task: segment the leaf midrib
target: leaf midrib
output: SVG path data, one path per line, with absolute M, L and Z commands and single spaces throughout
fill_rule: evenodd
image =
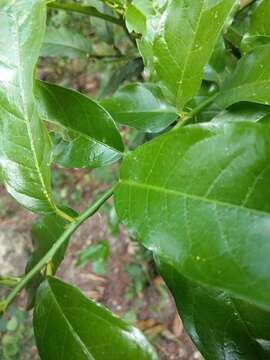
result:
M 51 123 L 64 129 L 75 133 L 89 141 L 93 141 L 95 143 L 105 147 L 112 151 L 117 153 L 120 154 L 124 154 L 121 151 L 101 141 L 94 138 L 87 134 L 83 133 L 76 129 L 67 126 L 56 120 L 51 119 L 43 116 L 43 120 L 47 122 Z M 40 86 L 48 92 L 50 96 L 54 98 L 55 101 L 61 110 L 62 113 L 64 118 L 66 118 L 66 114 L 65 111 L 55 95 L 52 91 L 41 82 L 39 82 L 39 86 Z M 117 129 L 116 125 L 114 123 L 115 129 Z M 97 106 L 99 107 L 98 103 Z
M 176 96 L 176 102 L 178 105 L 179 98 L 180 100 L 183 94 L 183 81 L 185 78 L 186 69 L 188 64 L 188 60 L 189 60 L 193 49 L 195 40 L 197 37 L 197 33 L 200 26 L 201 19 L 204 12 L 204 6 L 203 2 L 201 5 L 201 9 L 199 17 L 197 21 L 196 26 L 192 40 L 190 45 L 189 50 L 186 57 L 184 61 L 183 69 L 181 75 L 181 77 L 179 81 L 180 87 L 179 85 L 178 90 Z
M 107 144 L 94 138 L 89 135 L 83 133 L 78 130 L 74 129 L 75 128 L 70 128 L 66 126 L 61 123 L 51 119 L 43 117 L 43 120 L 47 122 L 55 125 L 65 130 L 73 132 L 89 141 L 91 141 L 95 143 L 105 147 L 114 152 L 121 154 L 124 154 L 121 151 L 115 148 L 114 148 Z
M 47 190 L 40 166 L 38 161 L 32 133 L 31 128 L 29 122 L 29 115 L 27 110 L 27 106 L 25 100 L 25 94 L 23 84 L 22 85 L 21 69 L 23 69 L 21 63 L 21 55 L 19 37 L 19 32 L 17 16 L 15 14 L 11 13 L 11 18 L 13 18 L 15 25 L 15 35 L 17 47 L 18 55 L 19 71 L 17 72 L 19 80 L 19 86 L 21 91 L 22 97 L 24 115 L 26 115 L 25 118 L 25 122 L 27 130 L 28 138 L 29 138 L 30 146 L 33 156 L 35 166 L 42 189 L 42 191 L 45 197 L 52 208 L 53 209 L 55 209 L 55 207 L 51 197 L 48 191 Z M 33 110 L 31 115 L 32 117 L 35 110 Z M 32 105 L 35 107 L 35 104 Z M 34 104 L 34 99 L 33 102 Z
M 134 181 L 122 179 L 120 179 L 119 181 L 120 185 L 121 183 L 127 185 L 145 189 L 154 191 L 161 192 L 177 196 L 186 198 L 190 198 L 190 199 L 208 203 L 218 205 L 225 207 L 230 207 L 238 210 L 251 212 L 257 215 L 262 215 L 270 218 L 270 214 L 264 211 L 250 208 L 241 206 L 241 205 L 234 204 L 223 201 L 207 198 L 203 197 L 199 195 L 185 193 L 178 190 L 174 190 L 165 188 L 163 188 L 160 186 L 152 185 L 143 183 L 139 183 Z
M 89 54 L 90 52 L 90 50 L 88 51 L 85 49 L 78 47 L 63 43 L 61 43 L 50 41 L 45 40 L 42 45 L 42 46 L 46 45 L 49 46 L 47 45 L 59 46 L 67 48 L 78 51 L 83 54 Z
M 50 290 L 51 297 L 55 304 L 59 312 L 70 330 L 70 332 L 76 342 L 82 346 L 86 355 L 87 355 L 89 360 L 95 360 L 82 340 L 79 335 L 73 327 L 64 313 L 57 299 L 49 282 L 47 282 L 48 286 Z

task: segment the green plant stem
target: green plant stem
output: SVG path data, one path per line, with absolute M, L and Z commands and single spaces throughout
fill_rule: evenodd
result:
M 55 209 L 56 216 L 57 215 L 61 217 L 67 221 L 71 223 L 75 221 L 76 219 L 73 217 L 72 217 L 60 209 L 56 207 L 56 211 Z
M 49 4 L 48 2 L 48 7 L 56 9 L 60 9 L 79 13 L 95 17 L 105 20 L 117 25 L 122 26 L 122 22 L 121 19 L 99 12 L 97 9 L 91 6 L 83 6 L 78 4 L 72 3 L 66 3 L 50 2 Z
M 190 120 L 191 120 L 205 108 L 215 100 L 215 99 L 219 94 L 219 92 L 216 93 L 208 98 L 191 111 L 188 113 L 182 118 L 179 121 L 175 126 L 173 129 L 173 130 L 177 130 L 178 129 L 188 122 Z
M 0 276 L 0 286 L 4 286 L 11 287 L 16 286 L 21 279 L 22 278 L 1 278 Z
M 10 293 L 5 300 L 0 303 L 0 314 L 4 312 L 7 308 L 14 300 L 17 296 L 31 280 L 34 276 L 40 272 L 43 268 L 47 266 L 50 262 L 53 257 L 59 249 L 67 240 L 78 228 L 81 224 L 91 216 L 96 213 L 103 204 L 112 196 L 116 186 L 115 184 L 114 186 L 104 193 L 102 197 L 100 198 L 93 204 L 82 213 L 73 223 L 69 224 L 65 231 L 54 244 L 50 250 L 46 254 L 34 268 L 30 271 L 21 279 Z
M 134 59 L 137 57 L 133 55 L 114 55 L 105 55 L 91 54 L 87 57 L 90 59 L 104 60 L 108 59 L 109 60 L 127 60 Z

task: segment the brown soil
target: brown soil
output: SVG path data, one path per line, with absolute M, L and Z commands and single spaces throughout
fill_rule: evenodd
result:
M 160 288 L 167 291 L 162 279 L 157 274 L 153 276 L 151 283 L 145 285 L 142 291 L 131 299 L 126 298 L 127 292 L 134 279 L 125 271 L 125 267 L 137 261 L 138 246 L 129 236 L 125 229 L 121 226 L 119 236 L 115 237 L 111 235 L 107 223 L 107 216 L 100 214 L 96 214 L 83 225 L 74 235 L 65 259 L 59 270 L 57 275 L 76 285 L 90 297 L 100 302 L 122 317 L 131 311 L 135 313 L 134 325 L 138 326 L 149 338 L 157 349 L 161 360 L 175 359 L 180 360 L 189 360 L 202 359 L 189 338 L 184 332 L 182 323 L 176 311 L 174 302 L 171 296 L 167 295 L 164 303 L 164 295 L 160 292 Z M 37 217 L 19 206 L 9 196 L 4 189 L 0 187 L 0 201 L 2 211 L 0 215 L 0 231 L 2 243 L 0 239 L 0 250 L 1 272 L 16 276 L 22 273 L 28 256 L 32 248 L 30 233 L 31 226 Z M 76 268 L 75 264 L 79 252 L 88 245 L 95 243 L 99 239 L 107 239 L 110 243 L 111 250 L 106 276 L 101 276 L 94 273 L 90 263 L 82 268 Z M 79 210 L 92 201 L 93 192 L 103 187 L 96 184 L 81 184 L 78 175 L 74 174 L 74 184 L 80 185 L 83 189 L 83 200 L 80 204 Z M 19 307 L 23 308 L 25 301 L 25 294 L 22 294 L 17 303 Z M 33 347 L 31 360 L 37 360 L 38 356 Z M 24 359 L 23 355 L 19 358 Z

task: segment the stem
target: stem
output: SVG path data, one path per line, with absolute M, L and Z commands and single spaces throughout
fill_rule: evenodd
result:
M 108 15 L 100 12 L 95 8 L 91 6 L 83 6 L 78 4 L 72 3 L 64 3 L 52 2 L 47 4 L 50 8 L 66 10 L 67 11 L 77 12 L 83 14 L 103 19 L 110 22 L 120 26 L 122 26 L 122 24 L 121 20 L 113 16 Z
M 56 215 L 57 215 L 61 217 L 67 221 L 71 223 L 73 223 L 76 219 L 73 217 L 72 217 L 60 209 L 58 208 L 57 207 L 55 211 Z
M 117 185 L 115 185 L 104 193 L 102 197 L 99 199 L 92 205 L 83 212 L 73 223 L 69 224 L 65 231 L 54 244 L 51 248 L 40 261 L 37 265 L 24 276 L 17 284 L 4 301 L 0 303 L 0 314 L 4 312 L 7 308 L 13 301 L 21 291 L 33 278 L 37 274 L 49 263 L 59 249 L 67 240 L 78 228 L 81 224 L 91 216 L 96 213 L 99 209 L 112 195 Z
M 219 92 L 215 93 L 215 94 L 208 98 L 191 111 L 184 116 L 176 125 L 173 130 L 177 130 L 178 129 L 188 122 L 188 121 L 192 119 L 205 108 L 211 103 L 212 103 L 219 94 Z
M 133 59 L 137 58 L 133 55 L 113 55 L 115 54 L 109 55 L 110 54 L 106 55 L 91 54 L 87 56 L 89 57 L 87 58 L 91 59 L 104 60 L 108 59 L 123 60 L 127 60 Z
M 2 286 L 13 287 L 13 286 L 17 285 L 20 280 L 20 278 L 1 278 L 0 276 L 0 286 Z

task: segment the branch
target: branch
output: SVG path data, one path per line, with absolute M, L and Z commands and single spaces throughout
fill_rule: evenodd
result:
M 122 26 L 122 22 L 120 19 L 100 12 L 95 8 L 91 6 L 83 6 L 78 4 L 72 3 L 65 3 L 51 2 L 47 4 L 49 8 L 60 9 L 75 12 L 95 17 L 108 21 L 117 25 Z
M 69 224 L 65 231 L 46 254 L 35 267 L 31 270 L 21 279 L 10 293 L 5 300 L 0 303 L 0 315 L 5 312 L 8 306 L 14 301 L 17 296 L 30 281 L 49 263 L 59 249 L 67 240 L 78 228 L 81 224 L 91 216 L 95 214 L 99 209 L 112 195 L 117 185 L 114 186 L 104 193 L 104 195 L 88 208 L 77 218 L 75 222 Z
M 4 278 L 0 277 L 0 286 L 4 286 L 11 287 L 15 286 L 20 280 L 20 278 Z
M 219 94 L 219 92 L 217 92 L 210 97 L 208 98 L 191 111 L 187 113 L 184 113 L 184 116 L 180 117 L 180 119 L 178 123 L 174 126 L 173 130 L 177 130 L 178 129 L 188 122 L 188 121 L 192 119 L 198 114 L 205 108 L 214 101 Z

